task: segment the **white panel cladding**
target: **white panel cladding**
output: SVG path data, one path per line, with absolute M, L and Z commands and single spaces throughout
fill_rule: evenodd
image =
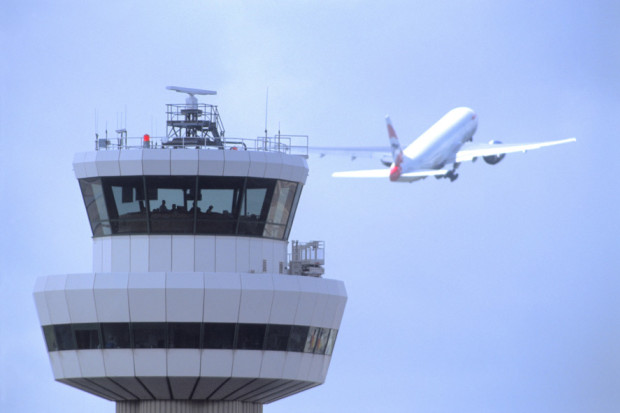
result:
M 215 261 L 216 239 L 215 237 L 201 236 L 197 236 L 195 239 L 195 257 L 194 259 L 195 271 L 211 272 L 215 272 Z
M 285 266 L 287 262 L 287 249 L 288 243 L 285 241 L 281 241 L 273 240 L 273 267 L 270 272 L 277 273 L 281 272 L 279 271 L 280 263 L 282 263 L 282 266 Z
M 270 239 L 264 239 L 262 243 L 262 254 L 263 256 L 260 263 L 261 267 L 261 272 L 263 272 L 262 269 L 263 264 L 262 261 L 265 260 L 266 262 L 266 271 L 270 273 L 277 272 L 277 266 L 274 262 L 274 250 L 275 242 Z
M 161 273 L 149 272 L 147 273 L 130 273 L 128 286 L 130 318 L 132 322 L 150 322 L 165 321 L 166 311 L 165 289 L 166 285 L 166 274 L 162 272 Z
M 263 178 L 265 174 L 266 166 L 266 159 L 265 152 L 259 151 L 249 151 L 250 160 L 250 164 L 248 174 L 248 176 Z
M 142 162 L 144 175 L 171 175 L 171 170 L 170 160 L 171 158 L 171 149 L 142 149 Z
M 197 349 L 167 349 L 167 376 L 196 377 L 200 376 L 201 356 L 201 351 Z
M 202 322 L 204 309 L 203 304 L 205 292 L 204 287 L 204 273 L 166 273 L 166 320 L 169 322 Z
M 96 152 L 96 163 L 97 171 L 99 176 L 120 176 L 120 172 L 119 159 L 120 151 L 116 150 L 101 150 Z
M 344 283 L 336 280 L 329 280 L 330 282 L 325 284 L 328 292 L 326 305 L 325 308 L 324 318 L 317 326 L 332 328 L 338 328 L 342 318 L 346 301 L 346 292 L 344 288 Z
M 48 325 L 52 323 L 49 312 L 45 295 L 45 288 L 47 277 L 40 276 L 36 278 L 33 294 L 40 323 L 42 325 Z
M 298 304 L 295 320 L 295 324 L 300 325 L 311 325 L 312 318 L 314 313 L 318 298 L 318 294 L 319 290 L 318 285 L 313 277 L 306 277 L 300 276 L 298 279 L 301 293 Z
M 282 170 L 282 160 L 283 154 L 279 152 L 266 152 L 265 155 L 266 168 L 264 178 L 280 179 Z
M 300 353 L 301 355 L 300 366 L 297 377 L 294 379 L 305 381 L 309 381 L 310 373 L 309 375 L 311 369 L 313 360 L 314 354 L 308 353 Z
M 263 246 L 267 240 L 257 238 L 249 237 L 249 272 L 254 272 L 256 273 L 263 272 L 263 261 L 264 257 L 263 252 Z
M 93 238 L 92 241 L 93 260 L 93 264 L 92 268 L 93 272 L 102 272 L 103 264 L 103 238 Z
M 194 271 L 195 267 L 194 259 L 195 249 L 194 241 L 195 237 L 194 236 L 180 235 L 172 235 L 172 261 L 171 270 L 177 272 L 185 272 Z
M 283 275 L 273 275 L 274 293 L 272 306 L 269 321 L 270 324 L 281 324 L 290 325 L 294 324 L 300 296 L 299 276 Z
M 299 371 L 301 367 L 302 357 L 304 353 L 296 352 L 287 352 L 281 378 L 286 379 L 297 379 L 299 375 Z
M 236 271 L 236 243 L 237 237 L 227 236 L 216 236 L 215 261 L 215 268 L 216 272 L 232 272 Z
M 111 267 L 111 272 L 126 272 L 130 270 L 131 251 L 130 236 L 123 236 L 121 237 L 110 237 L 111 253 L 110 257 Z
M 142 150 L 121 150 L 119 160 L 120 172 L 122 176 L 139 176 L 143 175 L 142 158 Z
M 237 323 L 239 316 L 239 310 L 241 295 L 241 278 L 239 274 L 229 273 L 214 273 L 210 274 L 205 274 L 205 285 L 204 314 L 203 318 L 205 322 L 230 322 Z
M 328 300 L 328 295 L 329 291 L 327 288 L 326 283 L 318 283 L 318 293 L 317 300 L 313 315 L 309 325 L 320 327 L 325 327 L 321 324 L 325 318 L 326 305 Z
M 314 354 L 312 358 L 311 366 L 308 375 L 308 381 L 321 382 L 325 381 L 325 377 L 323 374 L 324 369 L 323 368 L 324 361 L 325 355 Z
M 228 150 L 224 152 L 224 167 L 223 176 L 247 176 L 249 171 L 250 159 L 249 152 L 242 150 Z
M 224 150 L 201 150 L 197 153 L 199 153 L 198 170 L 198 175 L 218 176 L 222 176 L 224 169 Z
M 239 319 L 239 323 L 265 323 L 269 318 L 273 296 L 273 282 L 271 274 L 241 274 L 241 301 Z
M 283 372 L 286 359 L 286 352 L 278 351 L 264 351 L 262 364 L 261 367 L 259 377 L 264 378 L 281 378 Z
M 52 325 L 53 324 L 63 324 L 71 322 L 67 303 L 65 295 L 66 275 L 53 275 L 47 277 L 45 288 L 45 296 Z
M 84 159 L 86 153 L 84 152 L 79 152 L 74 154 L 73 163 L 73 167 L 75 176 L 77 179 L 84 178 L 87 176 L 85 167 L 85 163 Z
M 98 173 L 96 165 L 96 157 L 97 151 L 85 152 L 83 160 L 84 166 L 85 177 L 94 177 L 98 176 Z
M 50 352 L 48 353 L 52 369 L 53 375 L 55 379 L 60 379 L 64 377 L 64 374 L 62 368 L 62 364 L 60 360 L 60 355 L 58 351 L 53 351 L 55 352 Z
M 133 350 L 129 349 L 114 349 L 112 350 L 104 349 L 103 354 L 106 376 L 111 377 L 134 376 L 135 372 L 134 367 L 134 357 Z
M 62 366 L 63 376 L 65 378 L 74 378 L 82 376 L 81 372 L 78 358 L 76 350 L 68 350 L 64 351 L 58 351 L 59 355 L 59 360 Z
M 103 352 L 102 350 L 77 350 L 77 355 L 80 367 L 81 373 L 83 377 L 104 377 L 106 374 L 104 365 Z
M 101 239 L 102 255 L 101 272 L 111 272 L 111 264 L 112 262 L 110 258 L 112 251 L 111 244 L 112 246 L 112 241 L 111 237 L 102 237 Z
M 145 235 L 130 235 L 130 271 L 135 272 L 147 272 L 149 269 L 149 236 Z
M 166 349 L 133 349 L 134 357 L 135 376 L 166 376 L 167 370 Z
M 229 377 L 232 375 L 233 357 L 233 350 L 210 349 L 208 350 L 203 350 L 201 357 L 201 376 L 212 377 Z
M 171 151 L 171 175 L 189 175 L 194 176 L 198 174 L 198 150 L 190 149 L 182 150 L 179 149 Z
M 149 238 L 149 271 L 162 271 L 164 272 L 172 270 L 172 237 L 169 235 L 151 235 Z
M 65 294 L 72 324 L 73 323 L 97 323 L 97 317 L 93 290 L 94 286 L 95 276 L 92 272 L 85 274 L 68 274 L 65 287 Z
M 282 158 L 283 163 L 282 168 L 281 175 L 280 179 L 304 183 L 306 182 L 307 175 L 308 173 L 308 169 L 306 161 L 303 157 L 294 155 L 284 155 Z
M 238 237 L 236 240 L 236 264 L 235 271 L 240 272 L 250 272 L 250 238 L 246 237 Z
M 129 273 L 107 273 L 103 274 L 95 274 L 95 288 L 94 293 L 97 312 L 99 322 L 130 322 L 129 307 L 129 300 L 127 286 L 128 288 L 129 277 Z
M 247 350 L 234 350 L 232 377 L 259 377 L 263 356 L 263 351 Z

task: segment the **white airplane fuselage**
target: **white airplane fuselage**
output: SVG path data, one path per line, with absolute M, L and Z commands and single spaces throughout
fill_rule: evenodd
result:
M 390 176 L 391 181 L 405 181 L 409 182 L 423 178 L 402 177 L 401 174 L 419 170 L 441 169 L 448 164 L 456 163 L 456 154 L 464 143 L 471 141 L 477 127 L 477 116 L 471 108 L 461 107 L 451 110 L 403 150 L 403 158 L 399 172 Z M 392 171 L 398 165 L 392 164 Z

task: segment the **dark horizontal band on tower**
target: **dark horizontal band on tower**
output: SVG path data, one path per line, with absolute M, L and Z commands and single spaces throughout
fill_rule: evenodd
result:
M 262 350 L 297 352 L 331 355 L 333 350 L 338 330 L 334 329 L 308 326 L 271 324 L 178 322 L 133 322 L 131 323 L 87 323 L 46 325 L 42 327 L 48 351 L 99 349 L 147 349 L 151 348 L 172 349 L 217 349 Z

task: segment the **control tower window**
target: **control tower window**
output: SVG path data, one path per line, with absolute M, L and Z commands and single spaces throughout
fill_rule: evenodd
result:
M 150 225 L 151 233 L 193 233 L 194 209 L 194 202 L 196 186 L 196 177 L 189 177 L 174 176 L 172 177 L 146 177 L 146 186 L 150 218 Z
M 123 176 L 80 179 L 81 189 L 94 237 L 124 234 L 205 234 L 253 236 L 282 240 L 288 238 L 302 186 L 294 182 L 272 179 L 245 177 L 189 176 Z

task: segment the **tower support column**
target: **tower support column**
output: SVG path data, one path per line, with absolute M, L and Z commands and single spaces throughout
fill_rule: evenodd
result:
M 116 401 L 116 413 L 263 413 L 262 404 L 238 401 L 199 401 L 177 400 L 148 400 L 144 401 Z

